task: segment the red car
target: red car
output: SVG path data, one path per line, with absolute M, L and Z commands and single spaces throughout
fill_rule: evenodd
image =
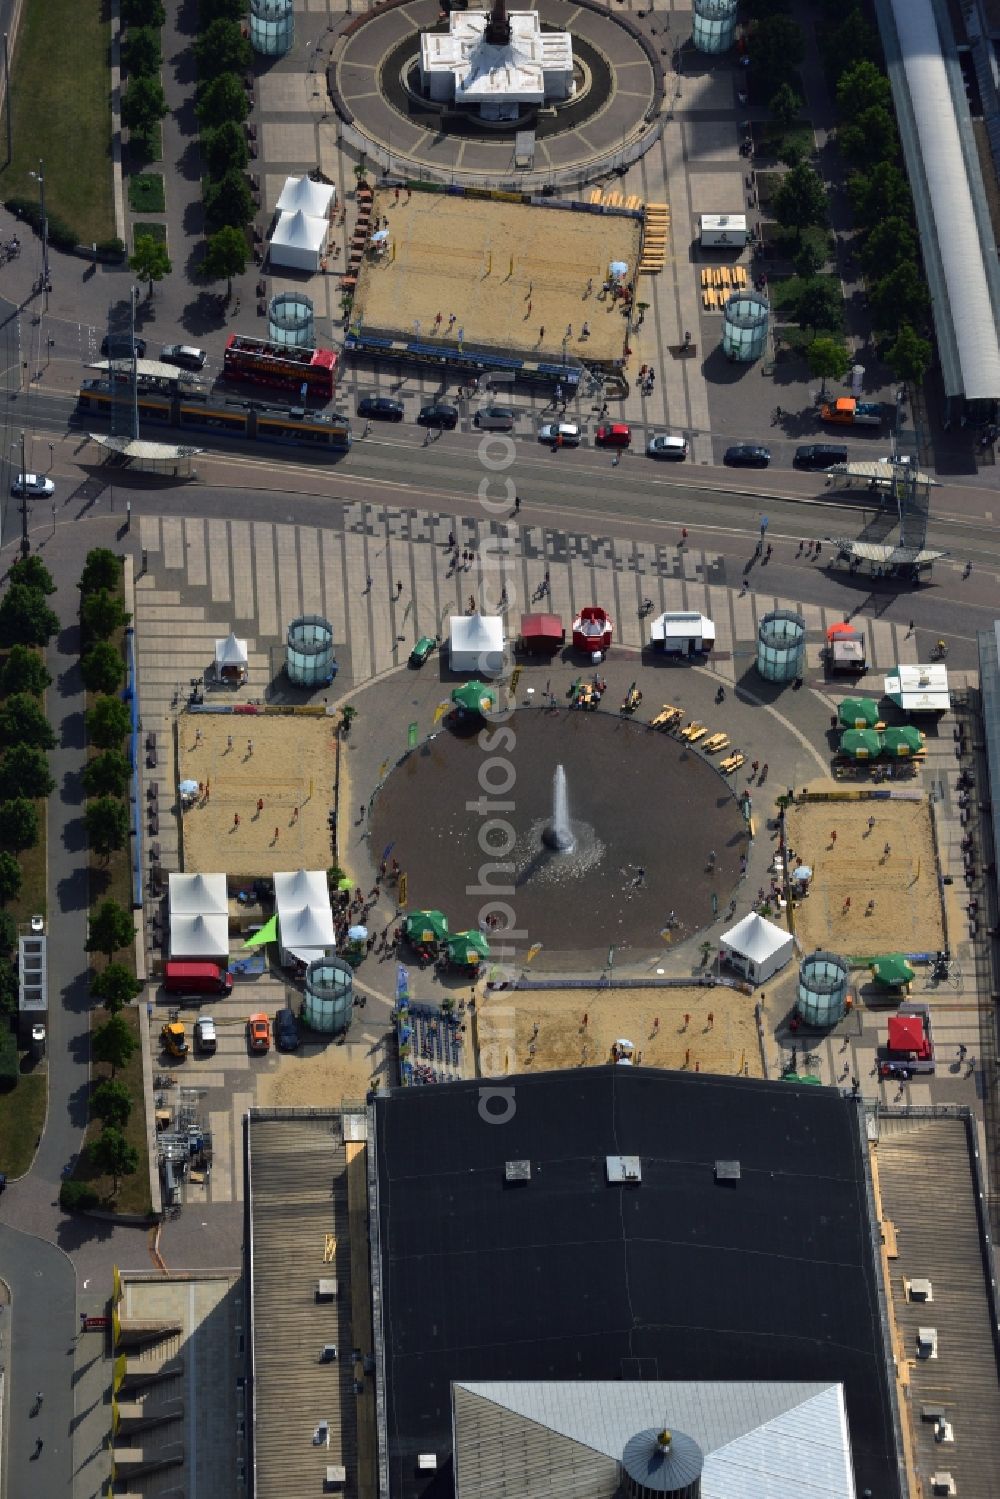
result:
M 611 423 L 599 426 L 595 434 L 595 444 L 600 447 L 623 449 L 628 448 L 631 442 L 631 430 L 627 423 Z
M 267 1053 L 270 1048 L 270 1023 L 267 1014 L 262 1012 L 250 1016 L 248 1023 L 248 1038 L 250 1051 L 256 1053 Z

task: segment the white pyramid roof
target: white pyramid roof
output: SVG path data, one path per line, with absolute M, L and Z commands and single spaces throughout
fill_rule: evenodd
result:
M 329 892 L 325 871 L 300 869 L 296 871 L 277 871 L 273 876 L 276 908 L 280 919 L 282 911 L 308 904 L 329 905 Z
M 793 940 L 788 932 L 765 919 L 755 912 L 751 912 L 721 937 L 721 943 L 755 963 L 760 964 L 773 954 L 785 950 Z
M 169 908 L 171 916 L 180 915 L 222 915 L 228 917 L 228 901 L 226 876 L 222 873 L 170 873 L 169 878 Z
M 198 958 L 227 960 L 229 953 L 229 928 L 228 915 L 209 915 L 177 914 L 170 912 L 170 953 L 172 958 Z
M 335 946 L 335 938 L 332 912 L 328 902 L 326 912 L 315 906 L 304 906 L 279 917 L 279 929 L 281 944 L 283 948 L 326 949 Z
M 216 664 L 220 666 L 246 666 L 248 662 L 247 644 L 246 640 L 237 638 L 233 632 L 226 639 L 216 639 L 215 650 Z
M 325 218 L 305 215 L 300 209 L 294 212 L 282 214 L 271 239 L 271 250 L 284 248 L 312 252 L 317 254 L 323 249 L 328 228 L 328 224 Z
M 300 212 L 309 217 L 326 219 L 330 207 L 335 197 L 335 189 L 332 185 L 314 181 L 307 176 L 297 177 L 290 176 L 286 180 L 276 206 L 278 213 L 293 213 Z

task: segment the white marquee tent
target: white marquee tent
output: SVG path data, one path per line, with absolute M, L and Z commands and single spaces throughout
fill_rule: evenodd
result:
M 170 910 L 170 954 L 172 959 L 203 959 L 218 960 L 225 964 L 229 955 L 229 914 L 179 914 Z
M 326 877 L 323 871 L 300 870 L 293 872 L 276 872 L 274 876 L 275 901 L 282 961 L 285 965 L 293 958 L 306 962 L 312 961 L 324 952 L 334 950 L 336 945 L 332 910 Z
M 487 676 L 500 674 L 504 666 L 505 640 L 503 621 L 499 616 L 486 616 L 476 613 L 451 617 L 449 621 L 449 660 L 451 668 L 458 672 L 471 672 Z
M 282 214 L 270 242 L 270 256 L 272 264 L 278 264 L 297 269 L 315 272 L 319 270 L 321 257 L 325 247 L 328 225 L 326 218 L 308 216 L 299 209 L 294 212 Z
M 224 873 L 203 874 L 199 873 L 170 873 L 168 884 L 170 917 L 177 915 L 227 915 L 229 910 L 226 877 Z
M 794 949 L 794 939 L 788 932 L 763 918 L 755 912 L 751 912 L 721 937 L 721 948 L 725 959 L 754 985 L 764 982 L 783 967 L 791 959 Z
M 276 206 L 277 211 L 282 214 L 300 212 L 307 217 L 327 219 L 336 194 L 333 185 L 315 181 L 307 176 L 287 178 Z

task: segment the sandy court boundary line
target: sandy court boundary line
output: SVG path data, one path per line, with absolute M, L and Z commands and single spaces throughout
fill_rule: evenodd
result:
M 480 1000 L 477 1006 L 478 1061 L 482 1076 L 496 1076 L 606 1064 L 610 1060 L 612 1044 L 621 1039 L 631 1040 L 637 1065 L 725 1074 L 763 1075 L 755 1012 L 755 997 L 721 985 L 710 987 L 500 991 Z
M 178 778 L 195 780 L 209 792 L 183 814 L 181 830 L 182 867 L 190 873 L 222 870 L 235 877 L 272 875 L 275 871 L 303 868 L 327 870 L 333 861 L 329 815 L 333 807 L 336 767 L 335 718 L 281 715 L 183 714 L 177 724 Z M 258 799 L 265 803 L 258 813 Z
M 786 809 L 786 837 L 798 860 L 813 867 L 810 895 L 796 906 L 795 929 L 804 952 L 820 947 L 848 956 L 874 956 L 890 952 L 934 951 L 944 945 L 944 930 L 930 808 L 925 798 L 918 801 L 888 800 L 801 802 Z
M 466 346 L 481 344 L 562 358 L 564 335 L 567 354 L 603 363 L 622 359 L 626 328 L 620 305 L 598 295 L 611 260 L 623 260 L 634 275 L 642 239 L 638 219 L 447 195 L 414 193 L 409 200 L 387 191 L 375 193 L 374 223 L 387 218 L 392 257 L 378 262 L 364 261 L 358 278 L 352 320 L 366 328 L 394 331 L 429 342 L 455 343 L 461 329 Z

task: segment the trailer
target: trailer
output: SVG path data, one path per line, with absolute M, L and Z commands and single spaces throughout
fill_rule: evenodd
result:
M 832 403 L 825 403 L 821 406 L 820 415 L 822 421 L 829 424 L 880 427 L 885 423 L 883 409 L 880 403 L 861 402 L 851 398 L 840 398 Z
M 700 244 L 703 248 L 744 249 L 747 242 L 747 219 L 745 214 L 704 214 L 700 216 L 699 231 Z

